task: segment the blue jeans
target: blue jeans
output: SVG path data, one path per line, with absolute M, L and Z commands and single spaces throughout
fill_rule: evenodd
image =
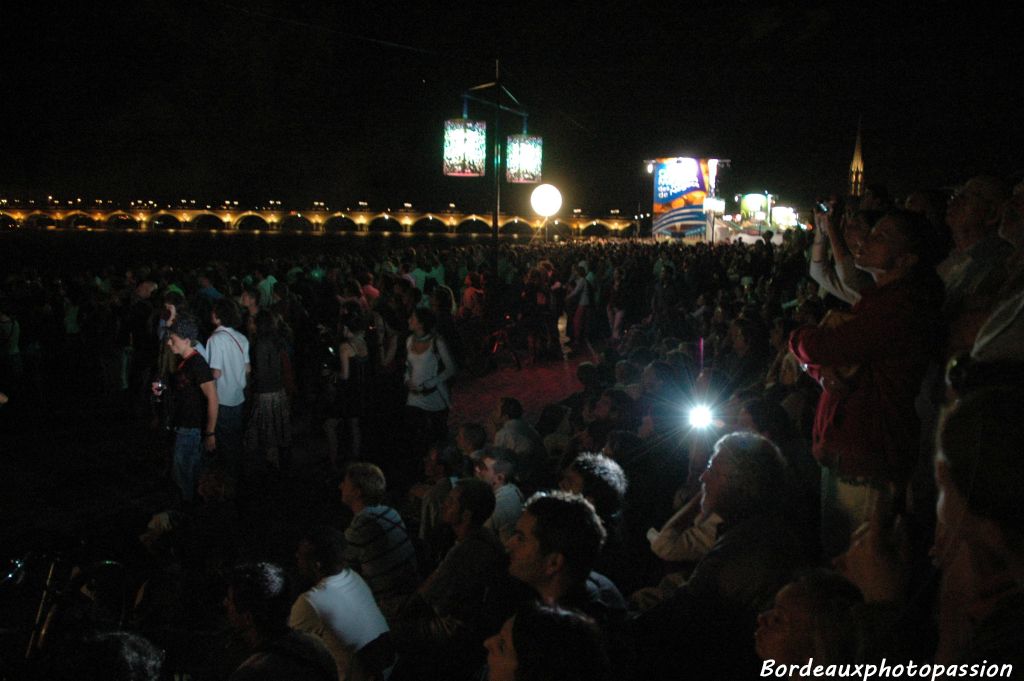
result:
M 243 476 L 243 419 L 244 403 L 236 406 L 219 405 L 216 429 L 216 438 L 217 450 L 224 463 L 226 478 L 236 482 Z
M 175 428 L 176 435 L 174 447 L 173 472 L 173 478 L 180 490 L 184 501 L 191 502 L 193 498 L 201 471 L 203 452 L 201 430 L 197 428 Z

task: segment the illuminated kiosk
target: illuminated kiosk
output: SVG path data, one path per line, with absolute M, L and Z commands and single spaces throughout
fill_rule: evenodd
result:
M 761 241 L 769 230 L 772 234 L 772 243 L 782 244 L 784 231 L 801 228 L 797 211 L 793 207 L 776 205 L 777 196 L 766 191 L 759 193 L 752 193 L 734 196 L 739 205 L 739 212 L 733 216 L 725 216 L 724 220 L 716 226 L 716 241 L 755 243 Z

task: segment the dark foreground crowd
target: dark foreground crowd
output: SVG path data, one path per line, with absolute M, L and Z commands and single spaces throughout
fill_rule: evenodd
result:
M 47 366 L 73 362 L 81 391 L 130 412 L 162 444 L 176 501 L 154 514 L 141 536 L 129 595 L 84 572 L 57 603 L 29 653 L 39 678 L 344 679 L 648 679 L 840 676 L 1012 677 L 1024 650 L 1024 506 L 1020 502 L 1024 348 L 1024 187 L 977 176 L 952 196 L 916 192 L 896 207 L 881 186 L 817 213 L 815 229 L 746 245 L 633 242 L 445 248 L 348 249 L 338 254 L 281 258 L 245 267 L 213 259 L 201 266 L 170 262 L 88 271 L 7 273 L 0 302 L 0 402 L 44 404 L 48 398 Z M 282 564 L 240 530 L 270 481 L 296 477 L 300 465 L 317 467 L 346 512 L 291 531 L 294 559 Z M 579 361 L 576 391 L 529 422 L 519 394 L 494 395 L 491 416 L 473 422 L 450 408 L 461 384 L 504 363 L 541 364 Z M 296 456 L 311 441 L 323 443 L 322 462 Z

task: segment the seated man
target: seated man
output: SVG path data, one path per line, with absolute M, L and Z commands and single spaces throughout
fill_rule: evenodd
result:
M 493 442 L 495 446 L 502 447 L 514 452 L 518 460 L 519 478 L 525 483 L 534 484 L 544 476 L 547 454 L 540 434 L 523 419 L 524 410 L 520 402 L 513 397 L 502 397 L 499 402 L 492 417 L 495 433 Z
M 522 513 L 523 495 L 515 483 L 517 464 L 511 451 L 498 447 L 487 447 L 475 462 L 475 478 L 489 484 L 497 501 L 493 513 L 486 521 L 485 528 L 489 529 L 503 542 L 509 538 L 516 522 Z
M 418 585 L 415 550 L 400 516 L 395 510 L 383 504 L 386 484 L 384 474 L 377 466 L 367 463 L 356 463 L 349 466 L 340 487 L 343 502 L 355 515 L 345 533 L 347 544 L 346 559 L 351 567 L 362 575 L 369 585 L 385 617 L 393 617 Z
M 346 545 L 343 533 L 331 527 L 323 526 L 311 529 L 299 543 L 296 558 L 299 576 L 314 585 L 299 596 L 292 606 L 288 622 L 291 628 L 317 636 L 326 644 L 337 665 L 338 678 L 352 680 L 381 678 L 393 664 L 395 657 L 388 626 L 364 580 L 347 566 L 344 559 Z
M 681 655 L 686 656 L 696 676 L 713 669 L 724 677 L 745 679 L 757 664 L 752 643 L 757 614 L 769 607 L 776 592 L 804 562 L 804 550 L 784 521 L 785 463 L 776 446 L 764 437 L 749 433 L 732 433 L 719 440 L 702 479 L 701 510 L 704 515 L 717 514 L 723 519 L 715 543 L 695 567 L 688 581 L 666 601 L 637 617 L 638 660 L 645 662 L 640 677 L 660 678 L 676 669 Z
M 627 486 L 626 476 L 618 463 L 602 454 L 586 453 L 577 456 L 563 473 L 560 486 L 563 491 L 582 495 L 593 505 L 607 531 L 610 520 L 616 522 L 621 510 Z
M 283 681 L 287 679 L 332 679 L 338 674 L 335 662 L 325 645 L 316 637 L 290 629 L 287 623 L 290 601 L 290 594 L 285 572 L 278 566 L 268 563 L 237 566 L 229 576 L 227 595 L 224 602 L 229 622 L 249 647 L 250 656 L 229 676 L 229 681 Z
M 628 663 L 623 635 L 626 607 L 623 597 L 612 582 L 592 569 L 600 554 L 605 538 L 605 531 L 592 505 L 579 495 L 559 491 L 548 493 L 537 493 L 529 499 L 506 546 L 509 556 L 509 573 L 533 589 L 544 604 L 576 609 L 592 617 L 604 631 L 614 660 L 625 667 Z
M 456 543 L 438 567 L 425 581 L 401 613 L 396 623 L 395 634 L 402 652 L 430 658 L 430 668 L 451 664 L 462 665 L 470 659 L 482 656 L 482 642 L 502 620 L 505 610 L 488 618 L 485 604 L 495 591 L 505 592 L 507 558 L 502 543 L 483 525 L 494 510 L 494 494 L 484 481 L 468 478 L 458 481 L 446 499 L 443 508 L 443 520 L 455 531 Z M 466 668 L 475 668 L 483 659 L 478 659 Z M 443 659 L 455 656 L 460 660 Z
M 413 516 L 406 516 L 406 520 L 418 525 L 418 536 L 422 551 L 420 555 L 427 564 L 423 569 L 430 569 L 436 566 L 451 547 L 453 540 L 450 529 L 443 522 L 441 517 L 444 500 L 461 474 L 463 463 L 461 452 L 457 448 L 436 443 L 430 447 L 424 458 L 424 471 L 423 481 L 414 485 L 410 490 L 410 502 L 416 506 L 408 510 Z
M 487 440 L 487 436 L 486 431 L 483 426 L 478 423 L 472 422 L 461 424 L 457 432 L 455 442 L 458 449 L 471 469 L 472 464 L 476 462 L 482 454 Z
M 625 473 L 618 463 L 602 454 L 585 453 L 577 456 L 563 472 L 560 487 L 564 491 L 581 495 L 593 505 L 606 531 L 606 539 L 597 566 L 600 572 L 612 579 L 621 591 L 629 593 L 640 585 L 636 583 L 633 557 L 627 554 L 622 535 L 622 508 L 627 485 Z

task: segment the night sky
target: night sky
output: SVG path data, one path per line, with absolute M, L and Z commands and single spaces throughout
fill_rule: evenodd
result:
M 185 2 L 142 0 L 133 4 L 4 3 L 2 22 L 3 151 L 0 155 L 0 196 L 97 199 L 261 203 L 274 199 L 299 208 L 321 199 L 338 208 L 366 199 L 374 207 L 444 208 L 450 200 L 469 210 L 487 211 L 490 181 L 447 178 L 440 173 L 443 119 L 461 115 L 460 92 L 493 79 L 493 56 L 500 55 L 505 84 L 530 113 L 530 131 L 545 138 L 545 180 L 560 186 L 569 206 L 598 214 L 615 207 L 629 214 L 651 195 L 642 160 L 656 156 L 707 155 L 733 160 L 721 182 L 722 194 L 768 190 L 798 205 L 844 187 L 858 122 L 862 118 L 866 180 L 886 183 L 894 193 L 953 185 L 978 172 L 1008 174 L 1024 172 L 1024 87 L 1020 12 L 983 13 L 984 6 L 945 2 L 899 11 L 874 3 L 853 9 L 809 9 L 798 3 L 717 3 L 611 2 L 422 3 L 374 2 Z M 529 187 L 503 186 L 505 207 L 526 213 Z M 491 111 L 473 105 L 471 116 L 491 119 Z M 521 125 L 508 116 L 504 130 Z

